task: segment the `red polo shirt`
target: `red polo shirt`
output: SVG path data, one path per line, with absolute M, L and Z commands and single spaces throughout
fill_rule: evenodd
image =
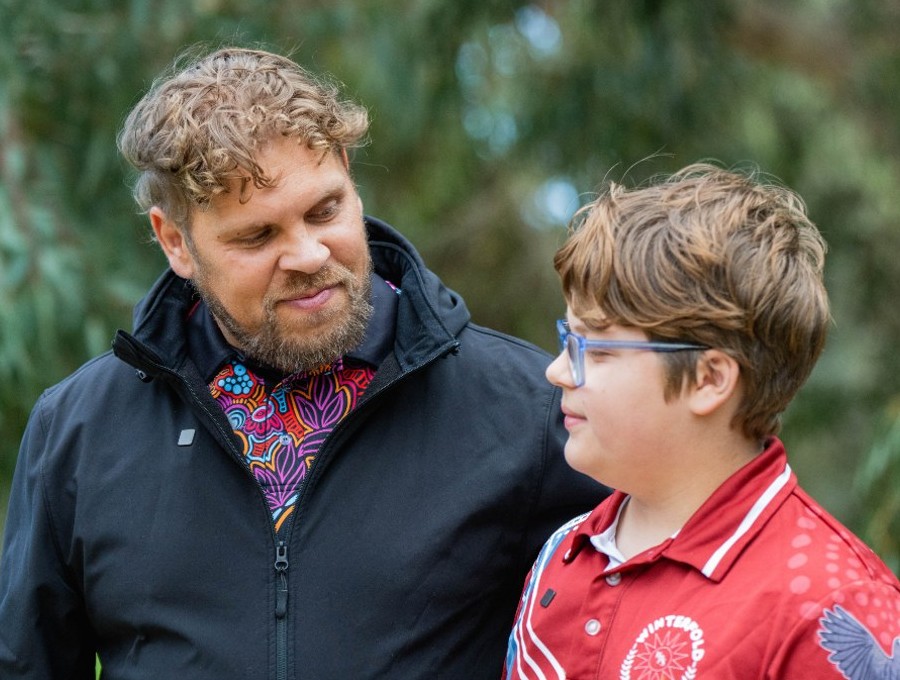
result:
M 617 492 L 588 515 L 574 519 L 549 538 L 528 578 L 509 643 L 505 678 L 634 680 L 771 678 L 796 679 L 900 680 L 900 583 L 873 552 L 799 488 L 780 441 L 774 438 L 762 454 L 731 476 L 693 515 L 678 535 L 606 572 L 610 559 L 590 541 L 614 524 L 626 495 Z

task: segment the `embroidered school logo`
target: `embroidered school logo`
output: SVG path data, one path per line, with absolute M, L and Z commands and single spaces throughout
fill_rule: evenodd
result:
M 833 610 L 826 609 L 820 620 L 821 627 L 819 631 L 820 646 L 830 652 L 828 659 L 841 673 L 848 680 L 900 680 L 900 637 L 894 638 L 891 655 L 886 654 L 868 628 L 840 606 L 835 606 Z
M 704 634 L 702 628 L 690 617 L 679 615 L 669 615 L 655 620 L 646 626 L 641 632 L 626 656 L 620 668 L 620 680 L 694 680 L 697 676 L 697 666 L 704 656 Z

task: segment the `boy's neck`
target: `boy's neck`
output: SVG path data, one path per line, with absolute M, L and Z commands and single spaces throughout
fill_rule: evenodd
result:
M 698 465 L 691 465 L 687 459 L 680 468 L 680 474 L 668 473 L 665 485 L 652 491 L 629 493 L 629 499 L 620 516 L 616 532 L 616 545 L 627 560 L 659 544 L 677 533 L 712 494 L 733 474 L 760 453 L 761 449 L 758 445 L 743 440 L 714 459 L 698 457 Z
M 627 560 L 661 543 L 679 532 L 693 513 L 702 503 L 693 508 L 693 503 L 688 504 L 680 502 L 665 504 L 649 505 L 634 497 L 629 497 L 620 515 L 616 531 L 616 546 Z

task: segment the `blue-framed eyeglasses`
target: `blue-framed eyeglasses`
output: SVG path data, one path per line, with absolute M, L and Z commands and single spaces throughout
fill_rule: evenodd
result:
M 696 343 L 671 341 L 590 340 L 571 331 L 567 321 L 562 319 L 557 321 L 557 330 L 559 338 L 560 352 L 565 351 L 570 364 L 573 381 L 576 387 L 581 387 L 585 382 L 584 359 L 584 353 L 586 349 L 600 349 L 639 350 L 666 353 L 693 350 L 708 350 L 708 346 Z

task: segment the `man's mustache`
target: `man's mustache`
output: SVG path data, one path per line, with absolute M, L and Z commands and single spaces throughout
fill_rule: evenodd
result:
M 348 269 L 340 265 L 329 265 L 322 268 L 313 274 L 307 274 L 300 272 L 292 272 L 289 278 L 279 292 L 279 297 L 301 296 L 339 285 L 353 286 L 354 278 L 353 273 Z

